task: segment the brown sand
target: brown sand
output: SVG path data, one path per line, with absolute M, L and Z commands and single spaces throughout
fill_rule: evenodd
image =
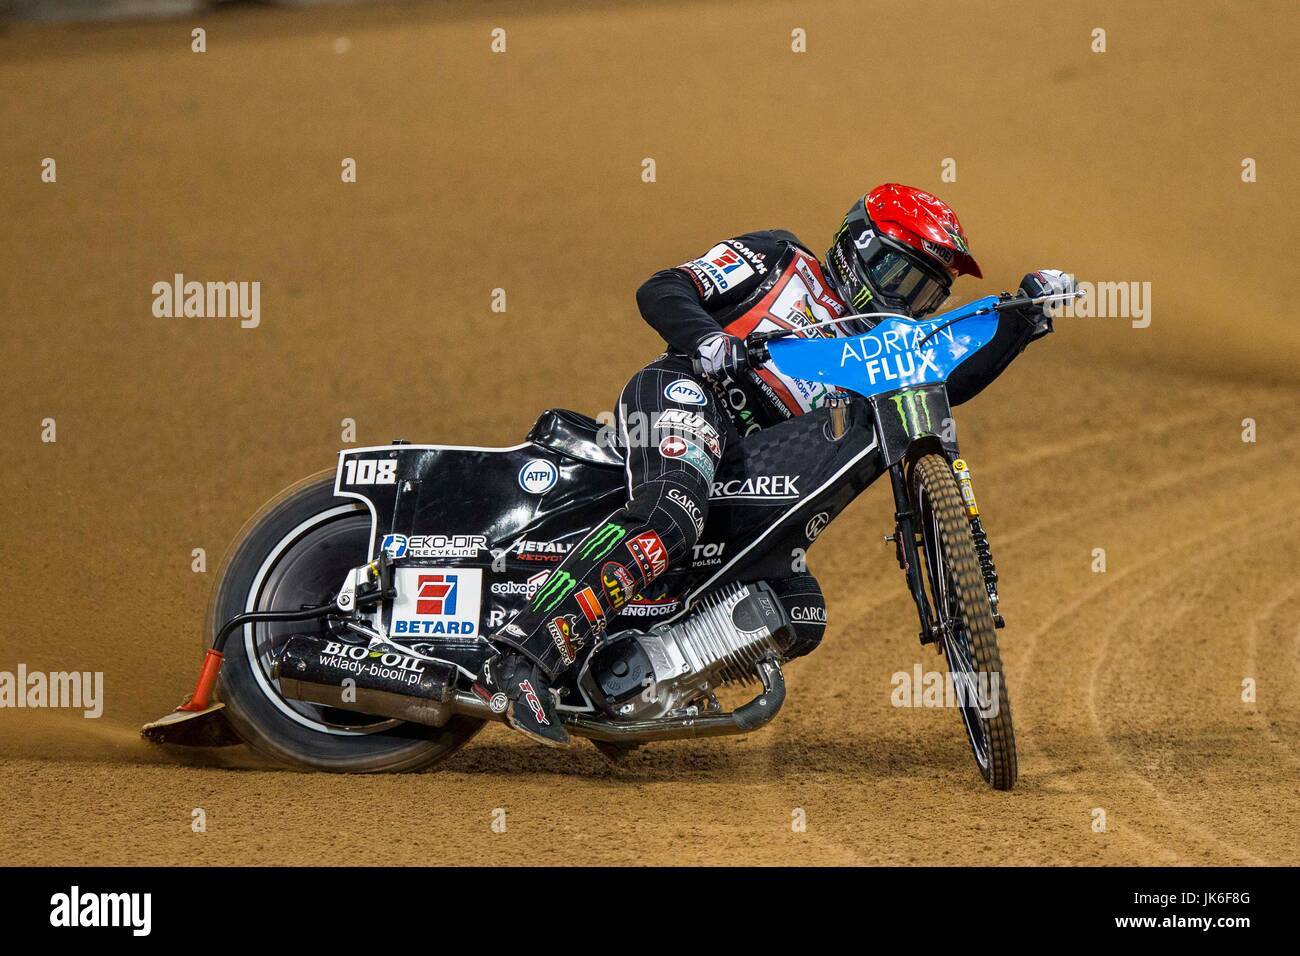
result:
M 1298 96 L 1295 3 L 1054 4 L 979 3 L 753 5 L 749 13 L 703 3 L 438 5 L 284 11 L 238 8 L 176 23 L 9 28 L 0 34 L 0 301 L 4 358 L 0 668 L 103 670 L 108 704 L 98 721 L 60 711 L 0 710 L 0 852 L 17 863 L 499 863 L 532 860 L 677 863 L 1300 863 L 1300 633 L 1297 357 L 1300 335 L 1293 305 L 1297 127 L 1282 115 Z M 914 614 L 888 547 L 889 498 L 878 486 L 827 531 L 811 560 L 832 605 L 827 644 L 789 670 L 791 700 L 775 725 L 751 738 L 652 746 L 613 770 L 589 747 L 547 753 L 491 727 L 438 772 L 379 778 L 297 774 L 266 766 L 241 748 L 175 755 L 141 743 L 136 728 L 174 705 L 193 680 L 211 575 L 190 572 L 191 548 L 205 547 L 212 570 L 245 517 L 280 487 L 332 463 L 343 417 L 357 420 L 360 438 L 513 444 L 546 405 L 600 411 L 656 346 L 631 297 L 643 277 L 739 230 L 783 225 L 822 245 L 856 192 L 889 178 L 935 189 L 959 209 L 994 291 L 1033 267 L 1063 265 L 1086 279 L 1152 281 L 1152 326 L 1115 319 L 1071 319 L 958 416 L 1001 570 L 1008 629 L 1000 633 L 1021 749 L 1021 782 L 1012 794 L 991 793 L 977 776 L 955 713 L 890 707 L 890 675 L 938 660 L 916 645 Z M 152 318 L 150 286 L 174 275 L 262 281 L 262 326 Z M 508 54 L 489 53 L 489 29 L 508 28 Z M 188 51 L 194 23 L 208 28 L 208 54 Z M 791 28 L 807 29 L 809 53 L 789 53 Z M 1092 27 L 1107 28 L 1109 53 L 1089 52 Z M 342 158 L 357 158 L 359 183 L 339 183 Z M 45 156 L 58 160 L 58 184 L 38 181 Z M 1240 182 L 1242 157 L 1258 160 L 1259 182 Z M 494 287 L 508 290 L 507 314 L 488 311 Z M 939 182 L 942 158 L 958 160 L 958 182 Z M 43 418 L 57 419 L 57 444 L 39 442 Z M 642 158 L 656 159 L 658 182 L 640 182 Z M 1258 442 L 1241 441 L 1242 419 L 1258 421 Z M 1092 573 L 1092 549 L 1106 549 L 1107 572 Z M 1258 701 L 1242 702 L 1242 679 L 1257 680 Z M 197 807 L 207 812 L 206 834 L 189 829 Z M 506 809 L 506 833 L 491 830 L 494 808 Z

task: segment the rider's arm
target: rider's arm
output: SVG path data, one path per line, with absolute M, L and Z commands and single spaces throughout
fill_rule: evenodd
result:
M 986 387 L 1026 348 L 1030 341 L 1050 331 L 1050 324 L 1045 332 L 1017 311 L 1000 312 L 998 329 L 992 341 L 973 355 L 950 375 L 946 384 L 951 405 L 959 405 L 971 399 Z
M 948 380 L 948 392 L 951 404 L 958 405 L 974 397 L 998 376 L 1032 341 L 1053 332 L 1051 315 L 1044 306 L 1031 306 L 1021 310 L 1010 310 L 999 313 L 999 326 L 992 341 L 955 370 Z M 1029 297 L 1072 291 L 1074 287 L 1072 278 L 1054 270 L 1046 270 L 1025 275 L 1018 292 Z
M 643 318 L 674 349 L 686 355 L 694 355 L 701 342 L 723 330 L 714 316 L 743 301 L 764 281 L 779 258 L 782 238 L 789 235 L 779 231 L 752 232 L 718 243 L 702 255 L 678 266 L 655 273 L 637 291 L 637 302 Z

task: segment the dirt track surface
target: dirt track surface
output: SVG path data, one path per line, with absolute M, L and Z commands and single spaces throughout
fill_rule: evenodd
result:
M 104 671 L 107 703 L 98 721 L 57 710 L 0 710 L 0 854 L 14 863 L 815 863 L 1300 864 L 1300 492 L 1299 325 L 1286 288 L 1298 208 L 1297 133 L 1278 108 L 1298 98 L 1294 3 L 1143 4 L 1141 12 L 1056 4 L 1049 15 L 984 3 L 894 6 L 761 4 L 745 15 L 699 3 L 596 5 L 571 13 L 558 4 L 227 11 L 204 17 L 209 53 L 189 53 L 190 22 L 84 27 L 14 26 L 0 34 L 0 299 L 4 370 L 1 669 Z M 958 208 L 989 279 L 958 291 L 1011 288 L 1027 269 L 1061 264 L 1086 279 L 1152 281 L 1151 327 L 1116 319 L 1070 319 L 957 416 L 1002 574 L 1008 628 L 1000 634 L 1021 752 L 1021 782 L 1012 794 L 990 793 L 978 777 L 953 711 L 890 706 L 891 674 L 938 661 L 916 644 L 914 612 L 882 535 L 891 523 L 886 488 L 875 487 L 826 532 L 810 559 L 831 604 L 825 646 L 789 669 L 790 700 L 776 724 L 751 738 L 652 746 L 613 769 L 587 745 L 553 754 L 490 727 L 438 772 L 380 778 L 293 774 L 265 765 L 244 750 L 164 754 L 137 739 L 137 726 L 173 707 L 192 683 L 211 574 L 191 573 L 191 548 L 206 548 L 211 571 L 246 516 L 281 487 L 333 463 L 342 418 L 356 419 L 359 439 L 512 445 L 547 405 L 599 412 L 657 347 L 631 296 L 644 276 L 741 230 L 784 225 L 821 248 L 856 192 L 891 178 L 936 190 Z M 151 285 L 174 275 L 262 282 L 262 326 L 153 318 Z M 489 29 L 507 27 L 508 53 L 489 53 Z M 791 28 L 808 30 L 808 54 L 789 52 Z M 1092 27 L 1108 29 L 1108 53 L 1089 52 Z M 342 158 L 357 158 L 358 183 L 339 183 Z M 58 183 L 39 182 L 42 158 L 58 160 Z M 938 181 L 943 158 L 958 160 L 958 182 Z M 1242 158 L 1258 160 L 1259 182 L 1240 181 Z M 508 313 L 488 311 L 495 287 L 507 289 Z M 642 158 L 656 159 L 658 182 L 640 181 Z M 45 417 L 57 419 L 57 443 L 39 441 Z M 207 811 L 207 833 L 191 833 L 192 809 Z M 1258 441 L 1242 442 L 1244 418 L 1257 421 Z

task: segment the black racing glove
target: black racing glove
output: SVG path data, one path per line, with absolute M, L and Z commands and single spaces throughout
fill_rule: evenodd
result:
M 1058 270 L 1040 270 L 1024 276 L 1019 287 L 1020 293 L 1030 298 L 1037 298 L 1048 295 L 1065 295 L 1075 292 L 1075 283 L 1072 276 Z M 1024 307 L 1015 311 L 1032 327 L 1031 340 L 1051 333 L 1053 329 L 1051 309 L 1056 305 L 1067 300 L 1060 299 L 1053 301 Z

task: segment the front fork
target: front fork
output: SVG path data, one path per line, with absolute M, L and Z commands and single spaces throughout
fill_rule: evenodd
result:
M 908 493 L 904 464 L 901 460 L 889 469 L 896 507 L 894 533 L 884 539 L 895 544 L 896 558 L 906 577 L 909 589 L 917 609 L 921 627 L 919 640 L 923 644 L 935 644 L 942 638 L 942 628 L 926 594 L 921 574 L 916 523 L 918 519 Z M 973 489 L 969 468 L 964 459 L 958 458 L 951 463 L 965 506 L 975 547 L 996 627 L 1005 627 L 1005 621 L 999 610 L 998 577 L 987 535 L 983 527 Z
M 907 490 L 904 462 L 900 461 L 889 468 L 896 509 L 894 533 L 884 539 L 895 544 L 896 558 L 905 575 L 909 589 L 917 609 L 921 627 L 919 640 L 923 644 L 936 643 L 941 636 L 941 630 L 924 589 L 921 575 L 916 533 L 916 516 Z
M 982 575 L 989 597 L 993 618 L 997 628 L 1005 628 L 1005 621 L 999 609 L 998 577 L 987 535 L 983 527 L 972 484 L 969 468 L 965 460 L 959 457 L 952 461 L 953 472 L 959 486 L 970 524 L 976 552 Z

